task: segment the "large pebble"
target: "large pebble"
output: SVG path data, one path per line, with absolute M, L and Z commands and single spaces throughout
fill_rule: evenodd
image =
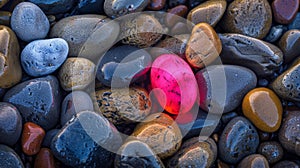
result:
M 247 156 L 255 153 L 257 148 L 259 144 L 259 137 L 257 132 L 255 128 L 248 120 L 243 117 L 236 117 L 229 122 L 224 129 L 221 135 L 218 146 L 219 148 L 219 157 L 224 161 L 228 163 L 235 164 L 242 160 L 243 158 Z
M 118 151 L 118 155 L 116 157 L 114 162 L 115 168 L 119 168 L 131 166 L 132 167 L 137 167 L 158 168 L 164 168 L 164 166 L 161 160 L 160 159 L 147 144 L 137 140 L 130 140 L 122 145 Z
M 245 95 L 251 90 L 256 87 L 257 82 L 257 78 L 255 74 L 249 69 L 244 67 L 232 65 L 213 65 L 215 66 L 210 66 L 205 69 L 200 71 L 196 73 L 196 79 L 199 87 L 200 99 L 199 103 L 201 108 L 207 111 L 211 111 L 214 106 L 222 107 L 225 113 L 233 110 L 238 107 L 241 103 Z M 223 77 L 226 84 L 222 83 L 227 87 L 221 87 L 221 88 L 226 88 L 224 99 L 220 99 L 220 97 L 213 96 L 220 92 L 217 87 L 216 83 L 218 83 L 221 78 L 216 78 L 219 76 Z
M 12 146 L 13 145 L 17 142 L 21 134 L 22 128 L 22 118 L 17 108 L 11 104 L 3 102 L 0 102 L 0 138 L 0 143 Z
M 284 55 L 284 62 L 287 63 L 291 62 L 292 61 L 297 57 L 300 56 L 300 52 L 298 49 L 298 48 L 300 44 L 300 30 L 296 30 L 290 30 L 288 31 L 283 35 L 278 43 L 278 45 L 282 51 Z
M 58 14 L 62 14 L 68 12 L 74 5 L 75 0 L 41 0 L 27 0 L 30 2 L 35 4 L 41 8 L 45 14 L 50 15 Z
M 65 40 L 58 38 L 54 38 L 56 39 L 41 40 L 37 40 L 30 43 L 24 48 L 21 54 L 21 62 L 22 66 L 26 73 L 30 75 L 31 76 L 37 77 L 47 75 L 52 73 L 58 69 L 64 62 L 67 58 L 69 49 L 68 46 L 67 42 Z
M 9 147 L 5 145 L 0 144 L 0 167 L 3 168 L 24 168 L 24 166 L 21 159 L 15 151 Z
M 198 96 L 197 83 L 193 73 L 191 69 L 187 63 L 182 59 L 176 55 L 170 54 L 164 54 L 155 59 L 152 65 L 151 72 L 151 84 L 153 89 L 158 89 L 154 93 L 158 101 L 163 108 L 167 111 L 174 114 L 183 113 L 188 112 L 193 106 L 196 101 Z
M 282 24 L 287 24 L 293 21 L 294 17 L 295 18 L 299 8 L 299 0 L 274 0 L 272 3 L 272 9 L 274 16 L 274 20 L 279 23 Z
M 259 153 L 265 156 L 267 160 L 270 164 L 273 164 L 281 160 L 283 157 L 284 156 L 283 149 L 279 143 L 275 141 L 267 141 L 269 142 L 265 142 L 261 143 L 258 149 L 258 153 Z
M 210 64 L 218 58 L 222 50 L 222 44 L 220 40 L 220 39 L 215 31 L 209 24 L 205 23 L 200 23 L 196 25 L 195 25 L 192 31 L 189 41 L 188 41 L 185 54 L 186 54 L 186 58 L 192 67 L 197 68 L 202 68 L 209 65 Z
M 30 156 L 33 155 L 37 154 L 40 150 L 43 141 L 44 135 L 45 137 L 45 132 L 40 126 L 35 124 L 31 122 L 28 122 L 24 124 L 22 136 L 21 142 L 22 144 L 22 149 L 25 154 Z
M 17 36 L 22 40 L 28 42 L 39 39 L 42 39 L 46 37 L 48 33 L 50 28 L 50 24 L 48 19 L 41 9 L 36 5 L 32 3 L 28 2 L 22 2 L 16 6 L 12 14 L 11 19 L 11 25 L 12 29 L 16 32 Z
M 21 80 L 22 74 L 22 70 L 20 65 L 19 56 L 20 50 L 18 40 L 14 32 L 9 28 L 1 25 L 0 28 L 0 39 L 1 37 L 0 46 L 0 88 L 8 88 L 16 84 Z
M 59 21 L 51 28 L 50 37 L 53 38 L 61 38 L 67 41 L 69 45 L 69 50 L 70 48 L 69 55 L 72 56 L 78 56 L 90 59 L 92 60 L 97 59 L 109 48 L 110 48 L 119 35 L 119 31 L 120 27 L 117 23 L 102 15 L 77 15 L 75 16 L 67 17 Z
M 148 4 L 148 0 L 105 0 L 104 5 L 104 10 L 107 15 L 113 18 L 119 17 L 127 14 L 135 12 L 139 12 L 146 8 Z
M 32 79 L 33 80 L 28 80 L 14 87 L 7 92 L 4 97 L 4 101 L 8 102 L 16 106 L 21 114 L 24 122 L 30 121 L 35 123 L 47 130 L 53 127 L 57 124 L 59 118 L 60 106 L 60 92 L 58 80 L 53 76 L 45 76 L 47 77 Z
M 200 139 L 205 137 L 194 137 L 184 142 L 178 152 L 168 160 L 167 165 L 167 167 L 187 167 L 204 168 L 208 168 L 212 166 L 217 157 L 217 146 L 215 142 L 211 138 L 205 139 Z
M 95 112 L 87 111 L 79 112 L 76 117 L 63 127 L 61 130 L 54 138 L 51 145 L 51 149 L 55 157 L 65 164 L 69 166 L 76 167 L 101 167 L 105 168 L 111 166 L 113 162 L 114 154 L 113 152 L 117 152 L 122 143 L 121 138 L 117 132 L 116 128 L 111 124 L 105 118 Z
M 235 0 L 231 3 L 230 3 L 225 14 L 222 22 L 222 26 L 226 32 L 233 33 L 237 33 L 256 38 L 261 39 L 265 37 L 269 31 L 271 27 L 272 19 L 272 13 L 270 5 L 267 0 Z
M 223 44 L 223 48 L 222 52 L 220 56 L 223 62 L 222 63 L 239 65 L 247 67 L 251 69 L 259 76 L 266 76 L 273 75 L 275 71 L 279 69 L 283 62 L 283 53 L 279 48 L 272 44 L 262 41 L 258 39 L 238 34 L 220 34 L 219 36 Z
M 278 97 L 273 91 L 267 88 L 257 88 L 252 90 L 244 97 L 244 99 L 242 105 L 243 114 L 259 129 L 265 132 L 274 132 L 278 130 L 281 124 L 283 110 L 280 99 Z
M 238 165 L 237 168 L 269 168 L 269 164 L 265 157 L 262 155 L 258 154 L 255 154 L 248 156 L 241 161 Z
M 34 164 L 34 168 L 55 168 L 56 166 L 55 167 L 55 162 L 54 157 L 50 149 L 46 148 L 41 148 L 39 152 L 36 157 Z
M 166 114 L 162 113 L 156 113 L 147 117 L 144 121 L 137 125 L 134 132 L 133 132 L 132 136 L 134 136 L 139 140 L 149 145 L 154 152 L 162 159 L 164 159 L 170 156 L 171 156 L 177 152 L 181 145 L 182 136 L 181 132 L 176 123 L 171 117 Z

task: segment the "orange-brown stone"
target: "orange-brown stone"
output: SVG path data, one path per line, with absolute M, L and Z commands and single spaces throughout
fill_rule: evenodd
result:
M 50 149 L 46 148 L 41 148 L 39 152 L 36 157 L 34 165 L 34 168 L 55 168 L 55 161 L 52 153 Z
M 29 155 L 33 155 L 37 154 L 40 150 L 43 139 L 45 135 L 45 131 L 40 126 L 35 124 L 31 122 L 28 122 L 24 124 L 22 136 L 21 142 L 22 144 L 22 149 L 25 154 Z

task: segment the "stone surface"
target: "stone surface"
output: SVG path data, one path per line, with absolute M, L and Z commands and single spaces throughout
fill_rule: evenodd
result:
M 14 168 L 24 168 L 24 166 L 21 159 L 15 151 L 9 147 L 5 145 L 0 144 L 0 167 L 3 168 L 13 167 Z
M 281 49 L 284 55 L 284 62 L 287 63 L 291 62 L 292 61 L 297 57 L 300 56 L 300 50 L 299 52 L 298 47 L 300 44 L 300 30 L 289 30 L 283 35 L 278 43 L 279 48 Z
M 269 142 L 265 142 L 261 143 L 258 149 L 258 153 L 266 157 L 267 161 L 271 164 L 273 164 L 279 161 L 283 158 L 284 154 L 283 149 L 279 143 L 275 141 L 267 141 Z
M 42 143 L 42 147 L 45 147 L 50 148 L 51 144 L 51 143 L 53 139 L 60 130 L 61 129 L 52 129 L 48 131 L 47 131 Z
M 270 3 L 266 0 L 235 0 L 231 3 L 230 3 L 226 11 L 222 22 L 222 26 L 226 32 L 231 33 L 237 33 L 256 38 L 261 39 L 265 37 L 269 31 L 271 27 L 272 19 L 272 13 Z
M 247 94 L 244 98 L 242 105 L 243 114 L 259 129 L 265 132 L 274 132 L 278 130 L 281 124 L 283 109 L 280 99 L 277 96 L 273 91 L 267 88 L 256 88 L 247 93 Z
M 248 156 L 243 159 L 239 164 L 237 167 L 240 168 L 269 168 L 269 164 L 265 157 L 259 154 L 255 154 Z
M 219 157 L 224 161 L 228 163 L 235 164 L 237 163 L 247 156 L 255 153 L 257 148 L 259 144 L 259 137 L 257 132 L 255 128 L 248 120 L 243 117 L 236 117 L 229 122 L 224 129 L 220 137 L 220 139 L 218 145 L 219 153 Z
M 67 91 L 80 90 L 85 89 L 89 84 L 93 82 L 95 73 L 95 64 L 89 60 L 85 58 L 75 57 L 77 58 L 68 58 L 59 70 L 58 77 L 62 88 Z
M 220 40 L 220 39 L 215 31 L 209 24 L 205 23 L 200 23 L 196 25 L 195 25 L 192 31 L 189 41 L 188 41 L 185 54 L 186 54 L 186 58 L 190 65 L 195 68 L 203 68 L 207 66 L 217 59 L 222 50 L 222 44 Z
M 171 28 L 177 23 L 181 21 L 183 21 L 183 19 L 186 15 L 188 11 L 188 8 L 184 5 L 179 5 L 175 7 L 168 10 L 168 12 L 165 16 L 165 20 L 164 20 L 165 22 L 164 23 L 170 28 Z
M 4 26 L 0 26 L 0 36 L 1 40 L 0 45 L 0 87 L 3 88 L 7 88 L 11 87 L 16 84 L 21 80 L 22 74 L 22 70 L 20 65 L 19 56 L 20 50 L 18 41 L 16 36 L 14 32 L 8 27 Z
M 274 15 L 274 20 L 279 23 L 282 24 L 287 24 L 291 22 L 295 18 L 299 8 L 299 0 L 274 0 L 272 3 L 272 11 Z
M 45 135 L 45 131 L 38 125 L 35 124 L 31 122 L 26 122 L 23 127 L 22 137 L 21 141 L 22 145 L 22 150 L 25 154 L 30 156 L 33 155 L 37 154 L 40 150 L 43 139 Z
M 41 148 L 39 152 L 36 157 L 34 164 L 34 168 L 55 168 L 55 162 L 54 157 L 50 149 L 46 148 Z
M 257 75 L 261 77 L 273 75 L 275 71 L 279 69 L 283 62 L 283 53 L 279 48 L 272 44 L 257 39 L 242 35 L 238 34 L 219 34 L 220 40 L 221 38 L 223 48 L 220 56 L 223 62 L 222 63 L 239 65 L 247 67 L 254 71 Z
M 77 3 L 77 7 L 78 11 L 82 14 L 97 13 L 99 13 L 104 14 L 104 10 L 103 5 L 104 7 L 104 1 L 106 0 L 79 0 L 78 5 Z
M 11 104 L 3 102 L 0 102 L 0 143 L 3 144 L 12 146 L 13 145 L 17 142 L 21 134 L 22 130 L 22 118 L 17 108 Z
M 164 6 L 165 8 L 166 0 L 150 0 L 150 2 L 148 2 L 148 4 L 147 8 L 151 10 L 161 10 Z
M 56 14 L 60 14 L 68 12 L 74 5 L 74 0 L 40 0 L 27 0 L 30 2 L 35 4 L 41 8 L 45 14 L 50 15 Z
M 105 0 L 104 5 L 104 10 L 107 15 L 113 18 L 119 17 L 128 14 L 135 12 L 140 12 L 145 8 L 147 7 L 149 1 L 147 0 Z
M 4 11 L 0 11 L 0 23 L 1 25 L 10 26 L 11 12 Z
M 283 161 L 282 161 L 274 165 L 273 168 L 299 168 L 300 166 L 298 165 L 294 162 L 286 160 L 285 160 Z
M 96 91 L 96 100 L 98 104 L 101 114 L 114 124 L 116 125 L 133 123 L 142 121 L 150 114 L 151 106 L 151 101 L 147 91 L 142 88 L 136 87 L 130 87 L 132 88 L 110 89 L 103 89 Z
M 272 26 L 268 34 L 264 39 L 267 43 L 268 42 L 273 43 L 280 39 L 283 33 L 285 33 L 285 30 L 286 32 L 288 28 L 286 27 L 288 26 L 278 25 L 274 25 L 276 26 Z
M 51 74 L 55 71 L 63 64 L 66 59 L 68 55 L 69 48 L 67 43 L 64 39 L 56 38 L 54 39 L 40 40 L 36 40 L 30 43 L 22 50 L 21 57 L 21 62 L 22 66 L 26 73 L 30 75 L 31 76 L 37 77 Z
M 202 23 L 207 23 L 212 26 L 214 27 L 221 19 L 226 9 L 227 5 L 227 4 L 226 0 L 211 0 L 203 3 L 192 9 L 189 13 L 187 17 L 187 19 L 195 24 Z
M 295 19 L 288 25 L 289 30 L 296 29 L 300 29 L 300 21 L 299 23 L 300 19 L 300 13 L 299 11 L 296 15 Z
M 17 85 L 11 89 L 7 91 L 5 95 L 3 100 L 12 104 L 17 107 L 21 114 L 23 121 L 28 122 L 28 121 L 36 123 L 42 127 L 46 130 L 48 130 L 56 125 L 59 119 L 60 103 L 61 98 L 60 97 L 61 93 L 60 92 L 58 80 L 53 76 L 45 76 L 47 77 L 38 78 L 26 81 Z
M 48 33 L 50 28 L 50 24 L 49 21 L 46 16 L 40 8 L 36 5 L 32 3 L 28 2 L 22 2 L 15 7 L 11 17 L 11 26 L 14 31 L 19 38 L 24 41 L 28 42 L 39 39 L 42 39 L 46 37 Z
M 132 136 L 136 137 L 139 140 L 145 143 L 150 146 L 153 151 L 162 159 L 164 159 L 171 156 L 177 152 L 181 145 L 182 136 L 180 130 L 175 122 L 171 117 L 166 114 L 162 113 L 156 113 L 147 117 L 144 121 L 137 125 L 134 132 L 133 132 Z

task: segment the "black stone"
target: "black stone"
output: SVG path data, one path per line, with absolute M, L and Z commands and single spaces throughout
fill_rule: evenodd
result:
M 82 14 L 103 14 L 104 12 L 104 8 L 103 10 L 104 1 L 106 0 L 79 0 L 78 4 L 77 5 L 77 10 Z
M 47 14 L 58 14 L 68 12 L 74 5 L 75 0 L 28 0 L 28 1 L 33 3 L 40 7 L 46 15 Z

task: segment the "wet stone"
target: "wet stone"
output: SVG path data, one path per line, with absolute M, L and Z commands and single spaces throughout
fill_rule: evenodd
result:
M 269 164 L 265 157 L 259 154 L 255 154 L 248 156 L 243 159 L 239 164 L 237 167 L 240 168 L 269 168 Z
M 104 14 L 104 10 L 103 5 L 104 7 L 104 1 L 106 0 L 79 0 L 78 4 L 77 5 L 77 9 L 81 14 L 85 14 L 96 13 Z
M 75 0 L 45 0 L 47 1 L 39 0 L 27 0 L 30 2 L 35 4 L 41 8 L 45 14 L 49 15 L 50 14 L 60 14 L 68 12 L 74 5 Z
M 119 17 L 128 14 L 135 12 L 140 12 L 145 8 L 146 8 L 148 4 L 148 0 L 105 0 L 104 5 L 104 10 L 107 15 L 113 18 Z
M 277 26 L 272 26 L 270 30 L 268 35 L 263 39 L 268 42 L 273 43 L 280 39 L 283 34 L 287 29 L 287 27 L 282 25 L 275 25 Z
M 165 6 L 166 2 L 166 0 L 150 0 L 150 2 L 148 4 L 147 8 L 151 10 L 160 10 Z
M 298 49 L 298 48 L 300 44 L 300 30 L 289 30 L 282 36 L 278 44 L 279 47 L 282 51 L 284 55 L 284 62 L 287 63 L 291 62 L 292 61 L 297 57 L 300 56 L 300 52 Z
M 188 0 L 189 8 L 193 8 L 199 5 L 205 1 L 206 0 Z
M 14 168 L 24 168 L 24 166 L 21 159 L 15 151 L 9 147 L 5 145 L 0 144 L 0 167 L 3 168 L 13 167 Z
M 43 139 L 45 135 L 45 131 L 38 125 L 35 124 L 31 122 L 26 122 L 23 127 L 22 137 L 21 141 L 22 145 L 22 150 L 25 154 L 30 156 L 33 155 L 37 154 L 40 150 Z
M 288 25 L 289 30 L 296 29 L 300 29 L 300 13 L 299 11 L 296 15 L 295 19 Z
M 265 156 L 267 160 L 270 164 L 273 164 L 281 160 L 283 157 L 284 156 L 283 149 L 279 143 L 275 141 L 267 141 L 269 142 L 265 142 L 261 143 L 258 149 L 258 153 L 259 153 Z
M 183 21 L 183 17 L 185 17 L 188 11 L 188 8 L 184 5 L 181 5 L 177 6 L 168 10 L 168 12 L 165 16 L 165 24 L 170 28 L 171 28 L 177 23 L 181 21 Z
M 279 23 L 282 24 L 287 24 L 291 22 L 295 18 L 299 8 L 299 0 L 274 0 L 272 3 L 272 9 L 274 16 L 274 20 Z
M 55 168 L 55 162 L 54 157 L 50 149 L 46 148 L 41 148 L 40 152 L 37 155 L 35 159 L 34 166 L 34 168 Z
M 50 147 L 52 140 L 60 130 L 61 129 L 52 129 L 48 131 L 47 131 L 42 143 L 42 146 L 45 147 L 50 148 Z

